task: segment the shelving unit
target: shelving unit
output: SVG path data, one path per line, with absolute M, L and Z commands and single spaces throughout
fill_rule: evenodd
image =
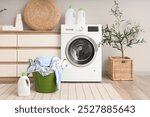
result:
M 5 78 L 15 78 L 20 76 L 23 71 L 27 71 L 26 70 L 28 63 L 28 59 L 34 59 L 35 57 L 44 55 L 51 56 L 56 56 L 60 57 L 60 33 L 51 32 L 45 31 L 19 31 L 15 32 L 7 31 L 4 31 L 0 32 L 0 56 L 1 54 L 0 61 L 0 82 L 3 78 L 5 81 Z

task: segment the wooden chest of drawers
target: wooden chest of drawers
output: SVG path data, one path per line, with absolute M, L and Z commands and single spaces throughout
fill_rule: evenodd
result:
M 60 34 L 58 33 L 42 32 L 36 31 L 38 32 L 30 31 L 25 31 L 21 32 L 0 32 L 0 78 L 4 78 L 19 77 L 24 70 L 25 72 L 28 65 L 28 59 L 34 59 L 35 57 L 44 55 L 47 56 L 56 56 L 60 57 Z

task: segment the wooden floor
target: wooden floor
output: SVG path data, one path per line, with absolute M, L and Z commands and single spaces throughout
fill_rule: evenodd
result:
M 114 81 L 110 80 L 107 76 L 103 77 L 103 82 L 107 83 L 111 83 L 116 90 L 123 98 L 123 99 L 130 100 L 150 100 L 150 74 L 136 74 L 134 77 L 134 81 Z
M 35 92 L 32 84 L 31 91 L 31 95 L 27 97 L 21 97 L 17 96 L 17 84 L 0 84 L 0 100 L 36 100 L 117 100 L 122 99 L 122 98 L 112 86 L 110 83 L 62 83 L 61 86 L 60 90 L 59 90 L 54 93 L 39 93 Z
M 103 79 L 102 83 L 62 83 L 61 86 L 60 90 L 54 93 L 45 94 L 43 93 L 38 93 L 34 91 L 33 86 L 31 88 L 31 95 L 27 97 L 18 97 L 17 94 L 17 84 L 0 84 L 0 100 L 117 100 L 121 99 L 130 100 L 150 100 L 150 75 L 136 75 L 134 81 L 114 81 L 110 80 L 107 76 L 104 76 Z

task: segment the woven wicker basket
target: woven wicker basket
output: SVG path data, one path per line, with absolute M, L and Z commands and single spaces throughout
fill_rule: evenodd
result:
M 56 4 L 55 0 L 29 0 L 29 1 L 26 6 L 24 10 L 24 20 L 27 25 L 32 29 L 37 30 L 50 30 L 54 28 L 58 23 L 60 19 L 60 12 L 56 5 Z
M 108 60 L 108 73 L 109 77 L 113 80 L 133 80 L 133 60 L 128 57 L 123 58 L 119 57 L 109 57 Z

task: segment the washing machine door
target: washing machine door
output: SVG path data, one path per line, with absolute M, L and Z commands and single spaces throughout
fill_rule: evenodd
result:
M 83 67 L 88 65 L 94 61 L 92 60 L 94 60 L 98 49 L 96 44 L 94 40 L 87 36 L 82 35 L 80 36 L 76 36 L 69 41 L 66 47 L 66 54 L 67 58 L 71 64 L 72 64 L 79 67 Z

